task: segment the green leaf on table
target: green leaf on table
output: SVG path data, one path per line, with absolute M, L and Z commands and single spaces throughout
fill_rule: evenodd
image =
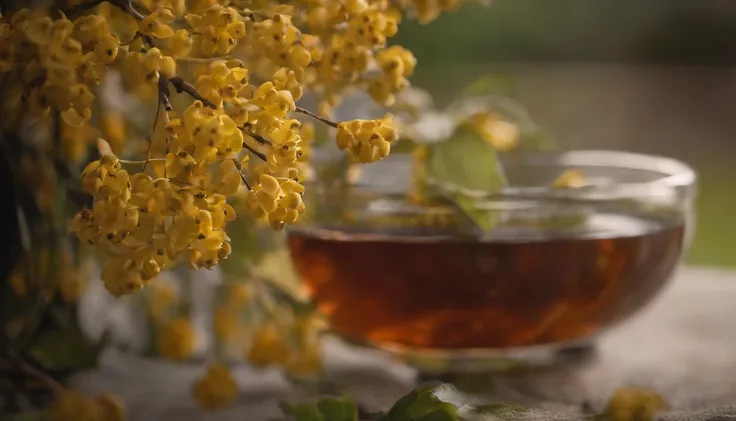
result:
M 448 387 L 448 385 L 441 384 L 437 385 L 426 385 L 418 387 L 413 391 L 399 399 L 388 412 L 388 421 L 458 421 L 457 406 L 449 402 L 445 402 L 438 397 L 437 393 Z
M 326 421 L 356 421 L 358 418 L 358 412 L 357 405 L 352 400 L 345 398 L 325 398 L 317 401 L 317 407 Z
M 483 140 L 476 134 L 468 130 L 460 129 L 455 136 L 446 141 L 432 146 L 431 152 L 428 163 L 428 171 L 430 176 L 439 187 L 447 191 L 448 195 L 484 232 L 488 232 L 498 221 L 498 214 L 478 207 L 474 195 L 488 194 L 499 191 L 508 184 L 494 148 Z
M 530 409 L 520 405 L 518 405 L 499 403 L 494 403 L 490 404 L 486 404 L 477 406 L 472 409 L 472 413 L 477 416 L 493 416 L 507 418 L 524 414 L 526 412 Z
M 313 404 L 282 404 L 280 409 L 294 421 L 358 421 L 358 410 L 357 406 L 353 400 L 348 398 L 339 398 L 332 397 L 321 399 Z
M 327 421 L 320 412 L 316 405 L 308 404 L 295 404 L 293 405 L 282 405 L 282 411 L 286 413 L 289 417 L 289 419 L 296 421 Z

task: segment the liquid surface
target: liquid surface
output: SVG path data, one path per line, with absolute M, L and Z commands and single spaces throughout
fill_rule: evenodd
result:
M 670 277 L 681 256 L 683 237 L 683 225 L 622 215 L 596 215 L 574 236 L 557 237 L 541 230 L 499 231 L 487 243 L 426 233 L 418 236 L 380 232 L 340 232 L 325 230 L 292 231 L 289 235 L 289 245 L 295 266 L 308 292 L 322 313 L 329 317 L 333 330 L 346 338 L 361 342 L 386 343 L 438 349 L 458 349 L 520 347 L 573 340 L 589 336 L 629 316 L 652 299 Z

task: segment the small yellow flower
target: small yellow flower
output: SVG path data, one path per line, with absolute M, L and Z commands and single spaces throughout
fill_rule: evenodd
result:
M 101 413 L 101 408 L 96 405 L 94 401 L 87 398 L 80 393 L 73 390 L 66 389 L 57 392 L 49 410 L 49 418 L 53 421 L 96 421 L 100 419 Z
M 238 386 L 236 380 L 226 366 L 217 363 L 209 366 L 204 375 L 195 382 L 193 389 L 193 396 L 197 403 L 203 408 L 209 411 L 216 411 L 231 404 L 237 398 L 238 392 Z
M 158 321 L 163 320 L 173 305 L 177 303 L 179 297 L 177 289 L 169 282 L 166 282 L 162 280 L 156 280 L 154 283 L 153 292 L 150 304 L 150 311 L 153 318 Z
M 216 336 L 220 341 L 227 342 L 234 336 L 238 325 L 238 317 L 237 313 L 227 308 L 219 308 L 215 310 L 214 319 L 214 328 Z
M 103 393 L 95 398 L 96 403 L 101 409 L 102 415 L 99 421 L 125 421 L 126 417 L 124 404 L 120 398 L 110 393 Z
M 609 400 L 605 410 L 606 419 L 614 421 L 652 421 L 656 419 L 656 413 L 668 408 L 665 400 L 662 396 L 655 392 L 648 390 L 636 388 L 627 388 L 623 387 L 615 390 L 612 396 Z
M 556 188 L 576 188 L 584 186 L 587 184 L 586 180 L 583 174 L 579 171 L 574 169 L 564 171 L 553 183 L 552 186 Z
M 283 334 L 275 324 L 271 323 L 266 323 L 258 328 L 254 333 L 251 346 L 246 353 L 246 358 L 252 366 L 263 367 L 271 364 L 284 365 L 289 361 L 292 351 Z
M 253 297 L 253 287 L 251 284 L 243 283 L 237 283 L 235 284 L 230 284 L 227 289 L 227 306 L 237 311 L 245 308 L 249 304 Z
M 194 350 L 195 342 L 195 334 L 194 329 L 190 321 L 184 318 L 176 318 L 165 325 L 159 337 L 158 348 L 162 356 L 168 359 L 175 360 L 183 360 L 191 356 Z
M 303 348 L 296 352 L 292 359 L 286 364 L 285 369 L 287 373 L 299 378 L 308 378 L 319 374 L 323 369 L 323 358 L 321 350 L 316 342 L 310 342 L 302 345 Z
M 74 270 L 70 269 L 61 274 L 59 281 L 59 288 L 62 298 L 68 303 L 77 303 L 82 296 L 86 288 L 86 284 L 80 275 Z
M 14 269 L 8 278 L 9 283 L 14 293 L 17 297 L 22 298 L 26 296 L 27 292 L 27 285 L 26 278 L 24 274 L 21 270 Z

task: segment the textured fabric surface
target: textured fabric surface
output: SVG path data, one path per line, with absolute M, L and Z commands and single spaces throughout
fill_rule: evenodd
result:
M 539 409 L 525 419 L 578 419 L 583 401 L 596 410 L 602 408 L 608 396 L 617 386 L 634 386 L 656 389 L 668 399 L 671 411 L 660 418 L 668 420 L 736 419 L 736 326 L 736 273 L 710 269 L 683 269 L 657 300 L 634 319 L 603 336 L 593 357 L 579 364 L 522 375 L 495 379 L 494 393 L 537 403 Z M 278 401 L 304 398 L 306 391 L 299 391 L 274 371 L 258 372 L 244 366 L 235 370 L 243 391 L 236 405 L 221 413 L 207 414 L 198 410 L 190 397 L 191 383 L 203 368 L 196 365 L 183 366 L 158 361 L 142 360 L 111 352 L 105 355 L 101 369 L 78 375 L 74 381 L 79 388 L 91 392 L 106 390 L 118 393 L 126 400 L 132 421 L 174 420 L 181 421 L 269 420 L 280 417 Z M 370 410 L 385 409 L 415 385 L 416 373 L 412 368 L 400 365 L 381 355 L 328 341 L 328 378 L 340 384 L 363 405 Z

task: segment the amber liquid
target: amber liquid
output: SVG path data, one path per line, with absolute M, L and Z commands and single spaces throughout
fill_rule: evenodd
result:
M 289 243 L 292 257 L 303 284 L 321 312 L 328 317 L 334 331 L 347 339 L 359 342 L 439 349 L 502 348 L 565 342 L 586 338 L 632 314 L 652 299 L 670 277 L 680 258 L 683 242 L 683 225 L 619 215 L 600 215 L 593 218 L 584 232 L 571 236 L 551 237 L 542 233 L 521 236 L 510 233 L 498 235 L 489 242 L 440 236 L 391 233 L 314 230 L 290 232 Z

